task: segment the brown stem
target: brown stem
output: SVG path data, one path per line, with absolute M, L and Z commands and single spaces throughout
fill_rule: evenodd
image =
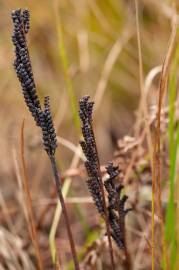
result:
M 124 244 L 125 242 L 125 251 L 124 249 L 125 255 L 125 260 L 124 265 L 126 270 L 131 270 L 132 269 L 131 266 L 131 260 L 130 255 L 128 251 L 126 243 L 126 238 Z
M 125 223 L 125 217 L 124 215 L 124 220 L 121 214 L 119 204 L 120 206 L 120 199 L 118 196 L 117 200 L 118 210 L 117 208 L 118 214 L 118 222 L 120 225 L 122 233 L 123 232 L 124 248 L 125 257 L 124 266 L 126 270 L 131 270 L 131 262 L 130 255 L 128 251 L 126 240 L 126 236 Z
M 20 143 L 20 148 L 22 165 L 23 175 L 22 179 L 24 191 L 26 196 L 25 195 L 25 200 L 28 216 L 28 224 L 31 237 L 35 251 L 37 258 L 38 268 L 39 270 L 43 270 L 43 266 L 42 261 L 40 249 L 38 241 L 37 233 L 36 229 L 34 213 L 32 207 L 32 200 L 30 192 L 29 183 L 26 167 L 25 161 L 24 150 L 24 126 L 25 122 L 24 119 L 21 126 Z
M 61 188 L 61 182 L 59 173 L 57 167 L 56 163 L 55 158 L 54 156 L 49 156 L 50 158 L 51 163 L 54 176 L 55 180 L 55 182 L 59 198 L 61 204 L 62 210 L 65 220 L 68 236 L 71 248 L 72 255 L 75 268 L 75 270 L 80 270 L 79 263 L 77 258 L 77 254 L 76 252 L 74 240 L 72 234 L 71 227 L 70 229 L 70 224 L 68 216 L 67 211 L 64 200 Z
M 166 266 L 166 269 L 169 269 L 169 264 L 168 260 L 166 242 L 164 229 L 164 218 L 162 210 L 162 202 L 161 197 L 162 193 L 161 186 L 161 169 L 162 171 L 161 157 L 161 114 L 163 102 L 166 94 L 168 81 L 170 70 L 173 53 L 176 41 L 177 28 L 176 15 L 174 12 L 173 16 L 173 20 L 172 31 L 169 42 L 167 53 L 162 66 L 162 71 L 159 86 L 158 110 L 157 112 L 156 119 L 156 131 L 155 135 L 156 147 L 154 154 L 155 163 L 156 167 L 156 173 L 155 177 L 156 185 L 156 198 L 158 211 L 158 215 L 160 219 L 160 223 L 161 239 L 162 243 L 161 243 L 163 254 L 164 262 Z

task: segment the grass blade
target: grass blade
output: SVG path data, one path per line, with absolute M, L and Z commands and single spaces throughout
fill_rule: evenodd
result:
M 63 34 L 60 18 L 59 13 L 59 4 L 58 0 L 55 0 L 54 3 L 54 9 L 56 25 L 58 37 L 59 51 L 59 53 L 63 69 L 66 86 L 71 106 L 73 117 L 74 124 L 79 134 L 80 130 L 80 124 L 78 116 L 78 111 L 77 102 L 73 87 L 72 81 L 69 74 L 69 63 L 67 53 L 65 47 L 64 39 Z
M 176 241 L 175 228 L 174 230 L 176 223 L 175 206 L 174 193 L 175 185 L 176 171 L 177 157 L 177 153 L 179 141 L 179 125 L 177 126 L 177 130 L 175 135 L 175 105 L 177 85 L 177 75 L 179 59 L 179 46 L 177 46 L 173 62 L 171 71 L 171 75 L 169 83 L 169 126 L 168 130 L 169 136 L 169 151 L 170 161 L 169 176 L 170 190 L 169 201 L 167 206 L 166 221 L 165 233 L 165 237 L 169 244 L 170 242 L 171 244 L 170 257 L 170 264 L 171 270 L 175 269 L 176 255 Z

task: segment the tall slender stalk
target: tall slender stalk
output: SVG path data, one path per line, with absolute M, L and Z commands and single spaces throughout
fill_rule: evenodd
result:
M 80 270 L 79 265 L 77 257 L 77 253 L 76 252 L 74 240 L 72 234 L 71 227 L 70 229 L 70 224 L 68 216 L 67 211 L 64 200 L 62 192 L 61 185 L 60 175 L 58 171 L 56 161 L 54 155 L 50 155 L 52 156 L 49 156 L 51 163 L 52 169 L 54 176 L 56 187 L 59 198 L 61 204 L 62 210 L 65 220 L 68 236 L 72 253 L 74 263 L 75 267 L 76 270 Z
M 30 14 L 28 10 L 17 9 L 12 12 L 12 18 L 14 29 L 12 36 L 12 40 L 15 48 L 15 54 L 14 67 L 18 78 L 21 84 L 23 94 L 25 102 L 35 121 L 37 125 L 41 128 L 43 141 L 44 150 L 46 151 L 48 156 L 50 159 L 55 179 L 57 190 L 61 204 L 65 220 L 72 253 L 75 269 L 76 270 L 80 270 L 76 252 L 68 217 L 61 189 L 60 177 L 57 168 L 55 158 L 55 152 L 57 147 L 57 143 L 56 134 L 51 113 L 50 106 L 49 98 L 48 96 L 44 98 L 44 108 L 41 107 L 40 101 L 36 90 L 36 86 L 33 75 L 32 67 L 30 59 L 29 52 L 26 39 L 26 35 L 28 34 L 30 26 Z
M 21 126 L 20 137 L 20 146 L 21 160 L 22 164 L 23 176 L 22 178 L 24 191 L 26 196 L 25 197 L 25 201 L 28 215 L 28 219 L 29 223 L 28 223 L 31 236 L 37 258 L 38 269 L 41 270 L 43 270 L 43 266 L 41 254 L 39 245 L 38 240 L 36 228 L 34 215 L 32 207 L 32 200 L 30 192 L 28 176 L 27 175 L 26 165 L 25 161 L 24 150 L 24 128 L 25 122 L 24 119 Z
M 155 157 L 156 171 L 156 183 L 157 199 L 158 215 L 160 219 L 160 227 L 162 238 L 162 246 L 164 265 L 164 269 L 168 270 L 169 268 L 167 254 L 166 247 L 166 243 L 164 227 L 164 219 L 162 210 L 161 191 L 161 169 L 162 167 L 160 154 L 161 140 L 161 111 L 167 88 L 169 75 L 171 64 L 174 49 L 176 40 L 177 27 L 177 23 L 176 16 L 175 13 L 173 19 L 172 31 L 169 42 L 168 47 L 167 53 L 162 66 L 162 71 L 159 86 L 158 108 L 156 119 L 156 134 L 155 138 L 156 142 L 156 152 L 154 152 Z
M 90 191 L 99 213 L 100 213 L 103 218 L 105 222 L 108 240 L 109 245 L 109 249 L 111 261 L 111 269 L 115 269 L 113 250 L 110 231 L 109 219 L 109 215 L 106 203 L 102 177 L 100 169 L 100 164 L 98 152 L 95 138 L 92 124 L 93 102 L 89 102 L 89 96 L 85 96 L 79 101 L 80 108 L 79 115 L 81 119 L 82 125 L 82 131 L 84 140 L 80 142 L 83 151 L 85 155 L 87 160 L 86 160 L 85 164 L 89 179 L 87 181 L 88 187 Z
M 177 215 L 175 212 L 175 195 L 174 197 L 175 189 L 176 170 L 177 166 L 177 153 L 178 147 L 179 125 L 175 126 L 176 122 L 175 121 L 175 111 L 176 113 L 175 103 L 177 95 L 177 76 L 179 60 L 179 45 L 177 45 L 177 46 L 174 57 L 173 56 L 173 61 L 170 74 L 169 87 L 169 125 L 168 129 L 169 135 L 169 144 L 170 164 L 169 175 L 170 189 L 170 193 L 166 214 L 165 237 L 167 242 L 172 244 L 170 255 L 170 266 L 171 270 L 177 268 L 175 265 L 176 262 L 177 248 L 178 245 L 176 244 L 177 240 L 176 231 L 175 225 L 177 225 Z
M 147 101 L 144 89 L 144 80 L 143 67 L 142 54 L 141 37 L 139 21 L 139 11 L 138 0 L 134 0 L 135 3 L 136 19 L 137 41 L 138 47 L 139 72 L 139 80 L 140 88 L 141 98 L 139 106 L 139 113 L 141 113 L 141 118 L 143 119 L 144 117 L 144 123 L 146 128 L 147 134 L 146 132 L 147 143 L 149 151 L 151 163 L 152 177 L 152 198 L 151 202 L 152 216 L 151 222 L 152 242 L 152 249 L 151 247 L 152 253 L 151 260 L 152 270 L 155 270 L 155 222 L 154 218 L 155 212 L 155 166 L 154 157 L 153 153 L 154 145 L 152 147 L 152 138 L 150 128 L 149 119 L 149 115 L 147 105 Z M 141 121 L 139 117 L 136 123 L 136 134 L 134 135 L 138 136 L 139 134 Z

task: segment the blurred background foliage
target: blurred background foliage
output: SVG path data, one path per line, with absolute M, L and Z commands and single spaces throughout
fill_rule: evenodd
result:
M 59 52 L 60 40 L 57 33 L 58 23 L 57 16 L 59 16 L 63 34 L 64 44 L 69 64 L 68 75 L 72 83 L 74 94 L 77 101 L 83 94 L 88 94 L 93 98 L 98 90 L 102 72 L 107 58 L 117 40 L 121 46 L 121 50 L 117 55 L 106 83 L 104 94 L 99 105 L 95 123 L 97 138 L 100 142 L 99 146 L 102 162 L 110 158 L 115 147 L 116 139 L 123 135 L 132 131 L 135 112 L 139 102 L 138 57 L 136 37 L 134 2 L 129 0 L 121 1 L 116 0 L 102 1 L 90 0 L 66 1 L 46 0 L 40 1 L 30 0 L 32 1 L 0 0 L 0 14 L 1 18 L 0 25 L 1 32 L 0 43 L 0 59 L 1 127 L 1 151 L 3 155 L 10 159 L 11 153 L 11 143 L 18 138 L 18 129 L 23 117 L 26 118 L 27 128 L 27 136 L 33 136 L 37 131 L 29 114 L 25 108 L 20 91 L 19 85 L 12 67 L 13 57 L 13 51 L 11 39 L 12 26 L 10 16 L 11 10 L 18 7 L 28 7 L 31 12 L 31 31 L 28 39 L 35 78 L 39 94 L 42 98 L 46 95 L 50 95 L 54 115 L 59 135 L 71 141 L 77 143 L 79 137 L 75 129 L 72 116 L 72 112 L 64 78 L 63 67 Z M 140 0 L 140 22 L 142 34 L 142 46 L 144 70 L 146 75 L 154 66 L 161 64 L 166 49 L 170 31 L 170 19 L 163 1 Z M 71 153 L 61 148 L 59 154 L 63 159 L 64 166 L 68 166 L 69 158 Z M 6 168 L 10 163 L 5 160 L 2 169 L 6 173 L 10 171 Z M 5 155 L 8 151 L 9 155 Z
M 30 115 L 25 106 L 21 92 L 20 86 L 12 66 L 14 54 L 11 39 L 12 28 L 11 11 L 16 8 L 28 7 L 31 13 L 31 27 L 28 39 L 30 54 L 38 92 L 42 101 L 44 96 L 49 95 L 51 102 L 54 119 L 58 135 L 77 145 L 80 137 L 79 130 L 75 128 L 72 105 L 77 109 L 79 98 L 86 94 L 90 95 L 97 105 L 94 124 L 100 156 L 102 163 L 106 162 L 111 159 L 116 148 L 117 140 L 126 134 L 132 134 L 134 121 L 140 98 L 138 67 L 138 56 L 134 0 L 109 0 L 105 1 L 95 0 L 25 0 L 0 0 L 0 104 L 0 149 L 1 153 L 0 182 L 5 199 L 12 198 L 15 194 L 13 190 L 17 190 L 17 181 L 14 166 L 14 156 L 18 158 L 19 148 L 20 128 L 23 118 L 25 118 L 26 158 L 27 166 L 31 181 L 33 197 L 49 196 L 50 172 L 46 155 L 42 150 L 38 128 L 36 128 Z M 165 55 L 171 30 L 171 6 L 167 0 L 139 0 L 139 18 L 140 22 L 144 76 L 153 68 L 161 64 Z M 65 147 L 60 145 L 57 151 L 58 162 L 63 170 L 68 169 L 74 153 Z M 158 84 L 158 80 L 154 81 L 148 101 L 150 105 L 154 102 Z M 73 99 L 69 99 L 69 82 Z M 63 47 L 65 51 L 68 64 L 63 57 Z M 82 182 L 78 181 L 75 185 L 80 186 Z

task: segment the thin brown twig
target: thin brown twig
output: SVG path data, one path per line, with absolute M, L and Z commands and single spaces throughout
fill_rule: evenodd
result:
M 56 205 L 56 200 L 54 200 L 54 203 L 51 204 L 51 203 L 45 205 L 41 211 L 39 217 L 38 221 L 37 228 L 40 228 L 43 223 L 43 221 L 46 215 L 49 211 L 53 205 L 55 203 Z M 71 177 L 79 176 L 80 172 L 80 170 L 78 169 L 74 170 L 76 169 L 69 169 L 65 171 L 63 175 L 61 175 L 61 179 L 62 183 L 65 182 L 66 178 Z M 50 195 L 52 200 L 53 199 L 54 199 L 56 195 L 56 192 L 55 185 L 52 190 Z
M 39 219 L 38 220 L 37 227 L 38 229 L 41 228 L 42 225 L 45 217 L 46 215 L 49 211 L 53 205 L 53 204 L 49 203 L 48 204 L 44 206 L 40 213 Z M 50 195 L 51 199 L 55 199 L 55 196 L 56 198 L 56 190 L 54 189 Z M 57 203 L 56 200 L 55 200 L 54 204 L 55 203 L 55 204 Z
M 124 248 L 125 255 L 125 259 L 124 266 L 126 270 L 131 270 L 131 260 L 130 255 L 127 248 L 127 245 L 125 245 L 125 250 Z
M 80 270 L 79 263 L 77 257 L 76 248 L 75 250 L 75 245 L 72 233 L 70 226 L 69 218 L 67 212 L 66 206 L 64 200 L 61 188 L 61 184 L 60 177 L 57 167 L 54 155 L 50 155 L 52 156 L 49 156 L 51 163 L 53 174 L 54 174 L 55 182 L 58 194 L 62 209 L 62 210 L 65 220 L 68 236 L 71 248 L 72 255 L 73 257 L 74 265 L 76 270 Z
M 149 115 L 147 107 L 147 101 L 144 86 L 144 80 L 143 67 L 142 54 L 141 37 L 139 23 L 139 15 L 138 0 L 135 0 L 136 18 L 137 39 L 138 46 L 138 50 L 139 68 L 139 79 L 141 96 L 141 100 L 139 106 L 139 111 L 141 111 L 142 115 L 144 118 L 144 122 L 146 130 L 146 137 L 150 155 L 152 161 L 152 140 L 150 130 L 150 122 Z M 139 127 L 136 133 L 137 136 L 140 132 L 140 130 L 141 124 L 139 120 Z
M 161 166 L 160 149 L 161 145 L 160 134 L 161 117 L 162 105 L 166 92 L 167 87 L 168 79 L 171 63 L 173 53 L 175 44 L 177 29 L 176 15 L 174 14 L 173 24 L 172 31 L 169 42 L 167 53 L 162 66 L 162 71 L 159 86 L 159 94 L 158 105 L 156 129 L 155 139 L 156 141 L 156 148 L 154 154 L 156 170 L 156 180 L 155 178 L 156 186 L 158 214 L 161 221 L 161 225 L 162 243 L 163 252 L 165 260 L 166 268 L 167 269 L 169 269 L 169 265 L 167 257 L 166 246 L 164 232 L 164 220 L 162 211 L 161 192 Z
M 145 128 L 139 136 L 139 141 L 138 145 L 134 148 L 132 154 L 129 165 L 127 167 L 124 177 L 123 183 L 126 185 L 128 184 L 130 175 L 131 175 L 131 173 L 135 163 L 138 156 L 138 153 L 139 149 L 144 141 L 146 134 L 146 130 Z
M 152 230 L 152 270 L 156 269 L 155 268 L 155 254 L 154 250 L 155 246 L 155 236 L 154 238 L 155 232 L 155 224 L 154 220 L 155 210 L 155 202 L 154 198 L 155 192 L 155 186 L 154 179 L 155 181 L 154 172 L 154 162 L 153 149 L 151 132 L 150 130 L 149 115 L 147 107 L 147 101 L 145 93 L 144 84 L 143 66 L 142 59 L 142 55 L 141 40 L 139 22 L 139 15 L 138 0 L 135 0 L 136 20 L 137 38 L 138 48 L 139 68 L 140 92 L 141 90 L 141 100 L 139 106 L 139 113 L 141 113 L 141 118 L 143 115 L 144 119 L 144 123 L 146 128 L 146 137 L 151 160 L 152 180 L 152 220 L 151 224 Z M 141 122 L 139 119 L 136 124 L 136 136 L 140 132 L 140 128 Z
M 25 120 L 23 119 L 20 132 L 20 146 L 21 160 L 22 164 L 23 176 L 22 178 L 24 191 L 26 196 L 25 195 L 25 200 L 28 216 L 28 221 L 29 229 L 34 247 L 37 259 L 38 267 L 39 270 L 43 270 L 43 266 L 42 261 L 39 244 L 38 241 L 37 232 L 36 230 L 35 219 L 32 207 L 32 201 L 30 191 L 28 178 L 25 161 L 24 150 L 24 130 Z
M 150 155 L 152 161 L 152 140 L 150 130 L 150 122 L 149 115 L 147 107 L 147 101 L 144 86 L 144 79 L 143 66 L 142 53 L 141 38 L 139 22 L 139 13 L 138 0 L 135 0 L 136 19 L 137 38 L 138 50 L 139 69 L 139 79 L 141 96 L 141 100 L 139 106 L 139 111 L 141 111 L 142 115 L 144 118 L 144 122 L 146 130 L 146 137 Z M 137 132 L 136 136 L 137 135 L 141 132 L 140 131 L 141 124 L 139 120 L 139 126 Z

